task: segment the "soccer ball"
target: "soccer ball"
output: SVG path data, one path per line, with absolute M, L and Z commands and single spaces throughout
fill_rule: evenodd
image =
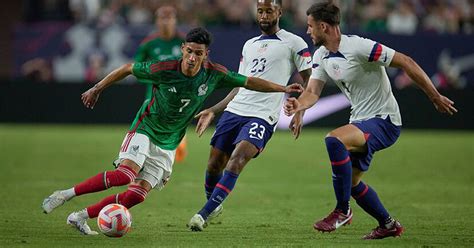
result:
M 122 205 L 118 204 L 109 204 L 102 209 L 99 214 L 97 219 L 97 223 L 100 230 L 104 235 L 111 237 L 121 237 L 125 235 L 130 229 L 132 221 L 131 222 L 131 217 L 130 213 L 127 208 Z

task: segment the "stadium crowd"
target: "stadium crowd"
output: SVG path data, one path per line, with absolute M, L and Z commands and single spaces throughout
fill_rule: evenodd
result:
M 34 23 L 48 21 L 63 21 L 74 24 L 66 31 L 64 44 L 70 48 L 66 54 L 53 54 L 47 57 L 33 57 L 25 59 L 20 65 L 20 74 L 29 79 L 40 82 L 84 82 L 93 83 L 118 65 L 127 61 L 132 57 L 138 45 L 130 41 L 130 30 L 135 30 L 135 36 L 155 31 L 155 10 L 164 5 L 173 5 L 177 10 L 178 30 L 183 31 L 196 26 L 219 29 L 221 27 L 245 30 L 254 30 L 258 27 L 254 19 L 256 13 L 255 0 L 101 0 L 24 0 L 23 5 L 23 22 Z M 474 34 L 474 0 L 332 0 L 340 6 L 342 17 L 341 30 L 346 33 L 363 33 L 405 35 L 433 34 L 448 35 L 465 35 L 469 36 Z M 430 75 L 437 88 L 460 88 L 472 87 L 469 76 L 465 77 L 474 67 L 474 57 L 470 53 L 451 55 L 449 49 L 438 52 L 436 71 Z M 280 26 L 287 30 L 306 31 L 306 10 L 312 3 L 324 0 L 284 0 L 283 5 L 283 15 L 280 19 Z M 414 83 L 406 75 L 398 70 L 388 70 L 396 88 L 404 88 Z
M 53 19 L 74 20 L 78 22 L 95 22 L 100 26 L 106 26 L 115 22 L 131 25 L 145 25 L 153 23 L 154 16 L 153 11 L 163 4 L 173 4 L 178 10 L 178 17 L 180 25 L 193 26 L 201 25 L 208 26 L 223 25 L 227 26 L 232 25 L 243 28 L 256 26 L 254 19 L 255 13 L 254 0 L 176 0 L 172 1 L 162 0 L 108 0 L 104 1 L 96 0 L 27 0 L 25 8 L 25 21 L 40 21 Z M 472 34 L 474 30 L 474 1 L 470 0 L 334 0 L 340 6 L 342 13 L 342 29 L 346 31 L 381 32 L 410 35 L 416 32 L 430 32 L 442 34 L 446 33 L 451 34 L 459 33 Z M 306 9 L 317 0 L 288 0 L 283 2 L 285 11 L 281 21 L 282 26 L 289 29 L 294 28 L 305 27 L 306 21 Z

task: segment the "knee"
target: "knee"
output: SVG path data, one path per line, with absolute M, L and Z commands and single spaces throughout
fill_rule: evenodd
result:
M 357 186 L 361 181 L 361 179 L 359 178 L 352 177 L 352 185 L 351 187 L 353 188 Z
M 123 205 L 128 208 L 130 208 L 145 201 L 146 198 L 149 190 L 137 184 L 133 184 L 128 187 L 128 190 L 120 195 L 119 196 L 119 203 Z
M 108 187 L 109 186 L 118 186 L 127 185 L 134 181 L 137 175 L 137 174 L 134 170 L 129 167 L 125 165 L 121 165 L 114 171 L 110 172 L 105 175 Z
M 226 169 L 234 173 L 238 174 L 242 171 L 249 159 L 245 156 L 241 154 L 236 154 L 238 155 L 232 155 L 226 167 Z
M 212 175 L 216 175 L 221 173 L 222 171 L 222 162 L 217 159 L 213 158 L 210 158 L 208 162 L 207 169 L 208 173 Z
M 341 145 L 344 146 L 344 145 L 340 139 L 336 136 L 333 136 L 332 133 L 329 133 L 326 137 L 325 139 L 326 147 L 331 150 L 332 149 L 334 149 L 340 147 Z
M 364 172 L 355 167 L 353 167 L 352 174 L 352 187 L 355 187 L 359 185 L 361 181 L 362 177 L 364 173 Z

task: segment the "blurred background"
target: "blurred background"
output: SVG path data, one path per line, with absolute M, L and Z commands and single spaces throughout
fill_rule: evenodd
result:
M 100 103 L 94 111 L 88 111 L 81 106 L 79 95 L 113 69 L 125 63 L 133 61 L 138 48 L 147 36 L 160 30 L 155 23 L 155 10 L 164 5 L 173 5 L 177 10 L 177 30 L 184 35 L 191 27 L 204 26 L 212 32 L 215 40 L 211 48 L 211 60 L 237 71 L 242 47 L 246 40 L 261 34 L 255 22 L 256 0 L 177 0 L 173 1 L 155 0 L 19 0 L 2 2 L 2 15 L 0 45 L 1 49 L 0 86 L 0 122 L 91 123 L 129 123 L 143 100 L 144 87 L 136 83 L 133 77 L 128 78 L 118 86 L 104 92 Z M 425 70 L 439 90 L 455 101 L 460 113 L 452 118 L 441 117 L 423 93 L 415 87 L 405 74 L 395 69 L 388 69 L 396 96 L 399 102 L 405 127 L 418 128 L 474 129 L 474 109 L 470 99 L 474 99 L 474 0 L 342 0 L 336 1 L 342 10 L 342 32 L 348 34 L 355 34 L 376 40 L 413 57 Z M 280 22 L 281 27 L 302 37 L 307 41 L 311 51 L 315 50 L 306 32 L 306 9 L 317 0 L 283 0 L 283 16 Z M 345 108 L 325 115 L 308 125 L 323 126 L 337 126 L 347 122 L 350 109 Z M 216 92 L 207 104 L 212 104 L 224 97 L 226 91 Z M 324 91 L 325 95 L 337 94 L 339 89 L 330 84 Z

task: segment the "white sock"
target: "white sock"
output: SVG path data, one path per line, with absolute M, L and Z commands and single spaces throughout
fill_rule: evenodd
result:
M 75 193 L 74 187 L 66 190 L 63 190 L 61 193 L 66 197 L 66 201 L 67 199 L 68 201 L 77 195 Z

